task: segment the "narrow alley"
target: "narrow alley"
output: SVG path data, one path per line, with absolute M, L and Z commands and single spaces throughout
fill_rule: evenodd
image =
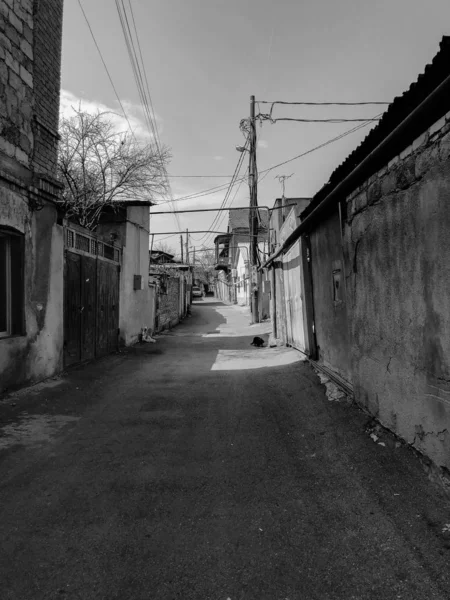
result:
M 2 592 L 3 600 L 78 599 L 232 600 L 393 599 L 448 599 L 449 501 L 428 479 L 411 450 L 386 438 L 385 445 L 376 444 L 363 429 L 368 417 L 348 402 L 330 402 L 312 367 L 294 350 L 283 348 L 253 348 L 250 343 L 254 334 L 267 338 L 266 324 L 250 325 L 247 311 L 206 298 L 192 304 L 192 317 L 170 332 L 159 336 L 156 344 L 141 344 L 5 398 L 0 403 L 2 422 L 0 442 L 0 521 Z

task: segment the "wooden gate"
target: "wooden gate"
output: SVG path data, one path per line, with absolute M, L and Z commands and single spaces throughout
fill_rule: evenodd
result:
M 119 317 L 120 248 L 107 244 L 96 238 L 93 234 L 75 226 L 65 227 L 64 314 L 64 364 L 67 366 L 108 354 L 118 349 Z

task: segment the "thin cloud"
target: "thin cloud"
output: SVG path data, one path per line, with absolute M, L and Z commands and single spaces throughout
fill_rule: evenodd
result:
M 259 147 L 264 149 L 268 148 L 268 142 L 264 140 L 258 140 L 257 145 Z
M 110 113 L 110 118 L 118 131 L 125 131 L 131 128 L 137 138 L 147 142 L 155 137 L 150 133 L 145 123 L 145 118 L 144 111 L 142 106 L 128 101 L 121 101 L 128 119 L 128 122 L 124 116 L 121 108 L 114 108 L 93 100 L 88 100 L 81 98 L 69 91 L 62 89 L 60 99 L 60 116 L 67 118 L 74 115 L 74 110 L 81 109 L 91 114 L 97 113 L 97 111 Z M 162 127 L 162 120 L 155 114 L 159 133 L 161 133 Z
M 223 160 L 224 157 L 220 155 L 217 155 L 213 157 L 215 161 L 219 161 Z

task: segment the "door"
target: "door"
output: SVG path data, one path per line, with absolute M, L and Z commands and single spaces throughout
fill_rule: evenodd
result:
M 64 365 L 69 366 L 87 360 L 102 356 L 118 349 L 119 317 L 120 255 L 120 249 L 97 240 L 91 232 L 70 227 L 65 232 L 64 309 Z
M 78 362 L 81 360 L 81 333 L 82 329 L 81 318 L 81 309 L 82 305 L 81 296 L 81 255 L 66 251 L 65 256 L 65 267 L 64 316 L 64 362 L 65 366 L 69 366 Z

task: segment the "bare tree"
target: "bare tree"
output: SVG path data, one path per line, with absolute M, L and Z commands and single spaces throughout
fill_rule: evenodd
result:
M 119 133 L 111 117 L 113 113 L 99 112 L 92 114 L 74 108 L 74 116 L 61 119 L 58 164 L 59 175 L 64 187 L 60 201 L 67 217 L 90 229 L 95 229 L 103 209 L 107 206 L 113 207 L 122 201 L 131 200 L 153 200 L 167 192 L 166 166 L 170 158 L 170 152 L 165 148 L 159 150 L 154 144 L 140 146 L 131 132 Z
M 215 251 L 211 249 L 203 247 L 195 252 L 194 273 L 194 278 L 198 281 L 205 284 L 210 284 L 214 278 L 215 269 L 214 268 L 216 260 L 215 259 Z M 193 254 L 190 255 L 193 259 Z
M 155 242 L 153 246 L 153 251 L 158 251 L 162 252 L 176 256 L 176 253 L 170 245 L 170 244 L 164 241 L 158 241 L 160 242 Z

